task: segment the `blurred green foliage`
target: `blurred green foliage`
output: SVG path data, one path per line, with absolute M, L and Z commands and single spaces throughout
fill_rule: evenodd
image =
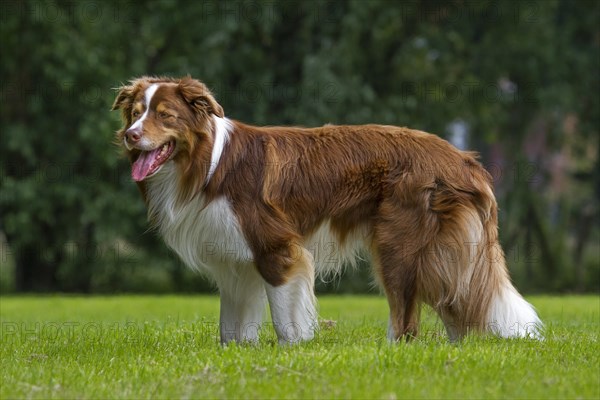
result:
M 533 291 L 598 290 L 600 285 L 599 220 L 600 29 L 600 7 L 598 2 L 561 0 L 468 2 L 462 1 L 191 1 L 8 1 L 0 2 L 1 147 L 0 230 L 3 236 L 0 272 L 1 290 L 106 292 L 117 291 L 210 291 L 210 285 L 183 267 L 153 233 L 147 232 L 144 204 L 129 177 L 129 167 L 111 140 L 120 123 L 118 113 L 109 112 L 117 86 L 138 75 L 191 75 L 204 81 L 214 92 L 229 117 L 256 124 L 382 123 L 408 126 L 450 137 L 452 122 L 468 129 L 468 147 L 479 150 L 494 178 L 501 209 L 501 236 L 514 280 L 520 288 Z M 363 268 L 319 289 L 362 292 L 372 287 L 368 270 Z

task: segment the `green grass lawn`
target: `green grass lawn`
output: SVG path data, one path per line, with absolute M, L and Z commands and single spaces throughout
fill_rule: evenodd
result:
M 528 340 L 504 340 L 488 337 L 471 337 L 459 344 L 449 344 L 438 321 L 427 309 L 423 315 L 422 336 L 410 343 L 389 344 L 384 338 L 387 324 L 387 305 L 382 297 L 336 296 L 320 298 L 320 318 L 337 321 L 334 327 L 325 323 L 313 342 L 290 347 L 278 347 L 272 329 L 263 329 L 260 345 L 220 347 L 217 337 L 218 298 L 208 296 L 162 296 L 58 297 L 0 297 L 1 344 L 0 357 L 0 398 L 361 398 L 600 398 L 600 296 L 562 297 L 539 296 L 530 298 L 546 324 L 546 340 L 541 342 Z

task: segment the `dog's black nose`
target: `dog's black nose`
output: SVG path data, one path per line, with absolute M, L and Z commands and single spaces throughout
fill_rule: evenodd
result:
M 140 129 L 136 128 L 132 129 L 128 129 L 125 134 L 128 142 L 135 143 L 139 141 L 142 137 L 142 133 Z

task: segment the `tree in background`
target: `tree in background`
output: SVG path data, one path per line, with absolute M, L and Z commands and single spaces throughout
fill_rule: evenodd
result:
M 116 113 L 109 113 L 116 86 L 134 76 L 148 74 L 198 77 L 213 89 L 229 117 L 259 124 L 382 123 L 409 126 L 451 138 L 456 127 L 468 148 L 478 148 L 495 181 L 501 209 L 501 234 L 518 286 L 538 290 L 598 290 L 599 280 L 598 230 L 600 185 L 598 143 L 599 113 L 600 7 L 594 2 L 548 1 L 448 2 L 444 1 L 180 2 L 154 0 L 146 3 L 9 1 L 1 3 L 1 134 L 0 229 L 6 237 L 1 264 L 14 263 L 16 290 L 110 291 L 115 290 L 205 290 L 208 286 L 189 274 L 147 229 L 143 205 L 129 177 L 129 168 L 110 141 L 120 123 Z M 367 290 L 370 279 L 359 272 L 345 277 L 339 285 L 350 290 Z

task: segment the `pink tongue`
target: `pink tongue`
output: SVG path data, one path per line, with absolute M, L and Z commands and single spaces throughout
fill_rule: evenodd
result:
M 142 181 L 148 174 L 154 162 L 160 153 L 161 147 L 156 149 L 148 152 L 143 151 L 138 158 L 132 165 L 132 178 L 136 181 Z

